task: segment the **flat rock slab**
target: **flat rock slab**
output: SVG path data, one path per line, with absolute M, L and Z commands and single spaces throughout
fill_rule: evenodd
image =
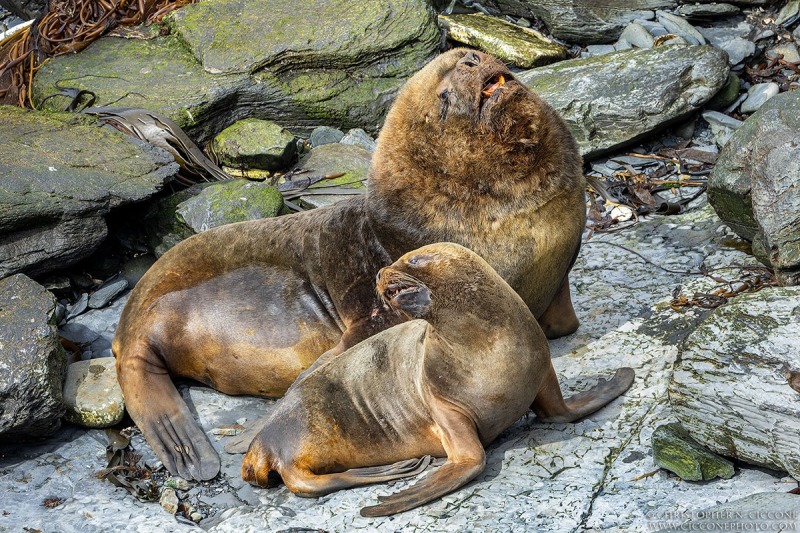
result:
M 24 436 L 46 436 L 56 431 L 60 425 L 60 419 L 64 412 L 61 383 L 64 375 L 65 357 L 57 336 L 54 322 L 55 298 L 40 285 L 24 275 L 18 274 L 13 276 L 0 280 L 0 440 L 12 440 L 17 442 Z
M 636 19 L 652 19 L 654 15 L 653 11 L 659 9 L 671 9 L 677 6 L 676 0 L 653 0 L 611 1 L 581 0 L 577 1 L 559 0 L 496 0 L 497 5 L 503 14 L 527 17 L 535 16 L 542 19 L 553 36 L 566 41 L 580 44 L 607 43 L 615 41 L 628 23 Z
M 549 103 L 565 118 L 579 145 L 582 154 L 588 158 L 632 142 L 685 118 L 696 111 L 725 85 L 729 72 L 726 54 L 709 46 L 672 45 L 646 49 L 627 50 L 589 58 L 564 61 L 550 66 L 529 70 L 516 76 Z
M 273 120 L 297 134 L 307 134 L 315 125 L 326 124 L 347 128 L 358 127 L 376 131 L 401 85 L 435 54 L 439 46 L 439 32 L 432 12 L 424 0 L 373 0 L 358 3 L 320 0 L 298 3 L 287 0 L 272 2 L 267 10 L 259 0 L 209 0 L 185 7 L 171 15 L 172 35 L 145 40 L 102 38 L 80 53 L 61 56 L 45 63 L 34 80 L 34 101 L 40 103 L 47 96 L 58 92 L 56 82 L 70 78 L 69 85 L 95 91 L 99 102 L 117 101 L 120 106 L 144 107 L 172 119 L 199 143 L 207 140 L 240 119 L 255 117 Z M 66 106 L 64 98 L 48 99 L 47 106 Z
M 800 530 L 800 495 L 783 492 L 766 492 L 753 494 L 744 498 L 718 505 L 695 512 L 665 514 L 660 523 L 666 527 L 656 533 L 678 533 L 688 531 L 794 531 Z
M 721 218 L 742 237 L 752 241 L 754 254 L 775 269 L 779 282 L 787 285 L 800 283 L 800 159 L 800 93 L 795 91 L 781 94 L 772 98 L 738 128 L 722 151 L 709 180 L 709 200 Z
M 480 49 L 507 63 L 523 68 L 528 68 L 550 64 L 568 57 L 566 47 L 552 41 L 537 31 L 516 25 L 499 18 L 484 15 L 480 14 L 468 14 L 440 15 L 438 19 L 441 26 L 447 29 L 449 39 Z
M 473 483 L 424 507 L 394 517 L 369 519 L 357 514 L 362 506 L 376 503 L 378 495 L 388 494 L 410 485 L 414 480 L 342 491 L 318 499 L 294 497 L 283 485 L 265 490 L 252 487 L 240 479 L 241 455 L 222 454 L 222 477 L 211 484 L 194 484 L 186 496 L 194 507 L 199 500 L 214 504 L 197 528 L 179 523 L 157 503 L 142 503 L 123 490 L 92 476 L 106 465 L 106 437 L 101 431 L 65 428 L 54 439 L 37 445 L 0 448 L 0 512 L 0 528 L 25 526 L 50 531 L 201 531 L 220 533 L 247 531 L 283 531 L 293 528 L 333 531 L 433 531 L 456 532 L 475 530 L 526 532 L 652 531 L 665 513 L 690 513 L 760 492 L 785 492 L 799 486 L 783 474 L 740 465 L 733 479 L 693 484 L 658 469 L 651 455 L 651 435 L 658 425 L 676 421 L 668 406 L 667 387 L 680 342 L 708 312 L 704 310 L 672 311 L 668 302 L 675 285 L 707 291 L 714 285 L 710 280 L 678 274 L 674 271 L 696 270 L 703 260 L 709 268 L 756 262 L 728 243 L 738 238 L 702 203 L 682 215 L 648 217 L 632 230 L 592 237 L 582 248 L 571 277 L 575 306 L 582 325 L 576 334 L 551 342 L 554 364 L 566 395 L 590 387 L 599 373 L 607 377 L 618 365 L 632 365 L 638 374 L 631 390 L 603 410 L 575 424 L 542 424 L 529 414 L 504 433 L 487 450 L 487 469 Z M 274 401 L 243 397 L 229 397 L 204 387 L 181 387 L 182 394 L 191 401 L 203 426 L 219 451 L 228 439 L 213 432 L 246 417 L 249 421 L 269 411 Z M 55 509 L 44 510 L 40 502 L 47 497 L 61 497 L 66 501 Z M 140 438 L 133 444 L 148 462 L 155 457 Z M 652 263 L 646 263 L 619 246 L 638 251 Z M 85 315 L 110 312 L 105 308 Z
M 16 272 L 38 273 L 67 266 L 91 254 L 108 233 L 103 216 L 113 208 L 145 199 L 158 192 L 177 171 L 179 166 L 167 152 L 133 140 L 112 129 L 99 127 L 93 118 L 83 115 L 29 111 L 12 106 L 0 106 L 0 278 Z
M 800 395 L 787 383 L 787 372 L 800 370 L 800 352 L 796 334 L 800 329 L 800 286 L 768 289 L 742 296 L 718 309 L 688 338 L 680 363 L 676 366 L 670 389 L 670 402 L 679 420 L 698 442 L 718 453 L 747 462 L 786 471 L 800 480 Z

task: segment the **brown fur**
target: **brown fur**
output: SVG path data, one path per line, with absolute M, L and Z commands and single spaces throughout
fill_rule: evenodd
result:
M 550 337 L 573 332 L 578 324 L 569 297 L 567 274 L 578 251 L 585 215 L 580 157 L 566 126 L 547 105 L 513 79 L 501 62 L 486 55 L 461 49 L 442 54 L 411 79 L 399 95 L 380 136 L 371 171 L 368 194 L 311 212 L 225 226 L 191 237 L 165 254 L 136 286 L 124 310 L 113 345 L 119 378 L 129 412 L 169 471 L 187 478 L 209 479 L 220 469 L 218 456 L 172 384 L 171 376 L 195 379 L 230 394 L 281 395 L 298 375 L 325 351 L 325 360 L 366 338 L 405 319 L 385 309 L 374 291 L 374 276 L 380 268 L 406 252 L 425 244 L 446 240 L 466 245 L 484 257 L 521 296 Z M 510 80 L 487 99 L 482 109 L 480 94 L 487 77 L 503 72 Z
M 524 301 L 478 255 L 454 243 L 437 243 L 406 254 L 379 274 L 378 290 L 393 309 L 412 318 L 425 318 L 400 324 L 367 339 L 298 379 L 265 421 L 243 461 L 242 478 L 260 486 L 270 485 L 270 472 L 278 472 L 290 490 L 301 496 L 320 496 L 340 489 L 416 475 L 426 462 L 416 459 L 427 455 L 449 458 L 446 463 L 415 486 L 385 498 L 379 505 L 362 509 L 362 515 L 375 516 L 392 514 L 414 508 L 454 490 L 480 474 L 485 464 L 484 448 L 531 407 L 544 416 L 573 420 L 590 414 L 623 393 L 633 381 L 632 369 L 620 369 L 614 379 L 580 395 L 581 401 L 564 400 L 551 365 L 548 342 Z

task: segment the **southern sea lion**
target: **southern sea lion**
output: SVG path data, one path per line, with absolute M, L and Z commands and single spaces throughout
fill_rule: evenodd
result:
M 383 516 L 414 508 L 459 488 L 482 472 L 485 464 L 484 448 L 531 407 L 543 418 L 570 422 L 596 411 L 627 390 L 635 376 L 631 368 L 621 368 L 610 381 L 601 380 L 597 387 L 564 401 L 551 361 L 547 339 L 524 301 L 478 255 L 456 244 L 438 243 L 410 252 L 379 272 L 378 291 L 392 308 L 412 320 L 378 333 L 315 368 L 292 385 L 267 418 L 265 426 L 251 444 L 242 464 L 242 478 L 257 485 L 267 485 L 270 471 L 277 472 L 291 491 L 301 496 L 320 496 L 337 490 L 414 475 L 426 466 L 424 456 L 448 457 L 444 465 L 408 489 L 380 499 L 382 504 L 361 509 L 364 516 Z
M 229 394 L 281 396 L 298 375 L 325 352 L 327 358 L 404 319 L 386 309 L 375 294 L 374 279 L 379 269 L 408 251 L 432 242 L 451 241 L 467 246 L 486 259 L 522 297 L 549 337 L 571 333 L 579 325 L 570 301 L 567 274 L 578 251 L 585 218 L 582 162 L 567 126 L 550 107 L 515 79 L 502 62 L 479 52 L 459 48 L 439 56 L 408 81 L 389 114 L 378 141 L 366 195 L 310 212 L 219 227 L 186 239 L 161 257 L 135 287 L 123 312 L 113 344 L 119 378 L 128 411 L 169 471 L 186 478 L 209 479 L 219 471 L 219 457 L 173 385 L 170 376 L 192 378 Z

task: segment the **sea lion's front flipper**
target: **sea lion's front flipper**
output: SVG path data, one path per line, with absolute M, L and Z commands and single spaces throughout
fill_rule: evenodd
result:
M 460 488 L 479 475 L 485 468 L 485 453 L 474 423 L 465 415 L 446 402 L 442 400 L 431 402 L 432 414 L 442 434 L 442 443 L 449 459 L 434 472 L 409 488 L 388 496 L 378 496 L 382 504 L 361 508 L 360 515 L 368 517 L 387 516 L 415 508 Z
M 148 443 L 170 473 L 187 479 L 208 480 L 216 476 L 220 469 L 220 458 L 202 429 L 194 419 L 189 409 L 175 387 L 162 362 L 149 348 L 140 345 L 141 354 L 133 354 L 118 360 L 118 376 L 128 412 L 143 434 Z
M 564 401 L 555 372 L 551 364 L 550 369 L 541 388 L 532 405 L 539 419 L 546 422 L 574 422 L 600 409 L 624 393 L 631 385 L 635 376 L 633 369 L 626 367 L 619 368 L 610 380 L 600 379 L 597 385 L 590 389 L 572 396 Z

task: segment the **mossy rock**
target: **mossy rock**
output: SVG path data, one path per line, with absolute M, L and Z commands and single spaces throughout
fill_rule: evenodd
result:
M 47 96 L 58 92 L 63 84 L 95 92 L 100 103 L 146 108 L 172 119 L 197 142 L 203 143 L 239 120 L 253 118 L 275 120 L 297 135 L 304 135 L 320 124 L 349 128 L 359 127 L 376 132 L 402 84 L 438 52 L 439 34 L 432 11 L 424 0 L 372 0 L 360 3 L 320 0 L 299 3 L 284 1 L 271 2 L 268 10 L 260 0 L 210 0 L 183 7 L 168 18 L 173 34 L 144 40 L 104 37 L 80 53 L 54 57 L 43 65 L 34 80 L 33 100 L 40 107 Z M 63 97 L 46 100 L 45 107 L 62 110 L 69 100 Z
M 505 62 L 510 63 L 522 68 L 530 68 L 555 62 L 567 58 L 567 48 L 548 39 L 538 31 L 513 24 L 502 19 L 481 14 L 456 14 L 452 15 L 440 15 L 438 19 L 441 26 L 447 29 L 449 39 L 477 48 L 495 56 Z
M 243 179 L 237 179 L 226 182 L 213 184 L 204 188 L 202 192 L 178 205 L 176 211 L 178 218 L 196 234 L 224 224 L 277 216 L 283 206 L 283 197 L 277 189 L 262 182 L 256 182 Z
M 331 204 L 356 194 L 365 192 L 365 185 L 369 172 L 372 153 L 360 146 L 332 143 L 314 148 L 298 162 L 294 170 L 307 170 L 312 176 L 322 176 L 343 173 L 340 177 L 325 180 L 312 185 L 308 193 L 300 197 L 300 203 L 305 207 L 319 207 Z M 326 194 L 325 190 L 333 187 L 340 187 L 351 194 L 336 193 Z
M 682 479 L 689 481 L 697 481 L 708 480 L 718 477 L 729 480 L 734 474 L 734 467 L 732 463 L 708 450 L 695 441 L 679 423 L 671 423 L 657 427 L 652 436 L 653 456 L 656 464 L 676 474 Z
M 288 165 L 296 155 L 297 151 L 296 137 L 280 125 L 270 121 L 255 119 L 246 119 L 236 123 L 222 131 L 213 141 L 213 149 L 220 163 L 225 166 L 235 168 L 270 170 L 279 170 Z

